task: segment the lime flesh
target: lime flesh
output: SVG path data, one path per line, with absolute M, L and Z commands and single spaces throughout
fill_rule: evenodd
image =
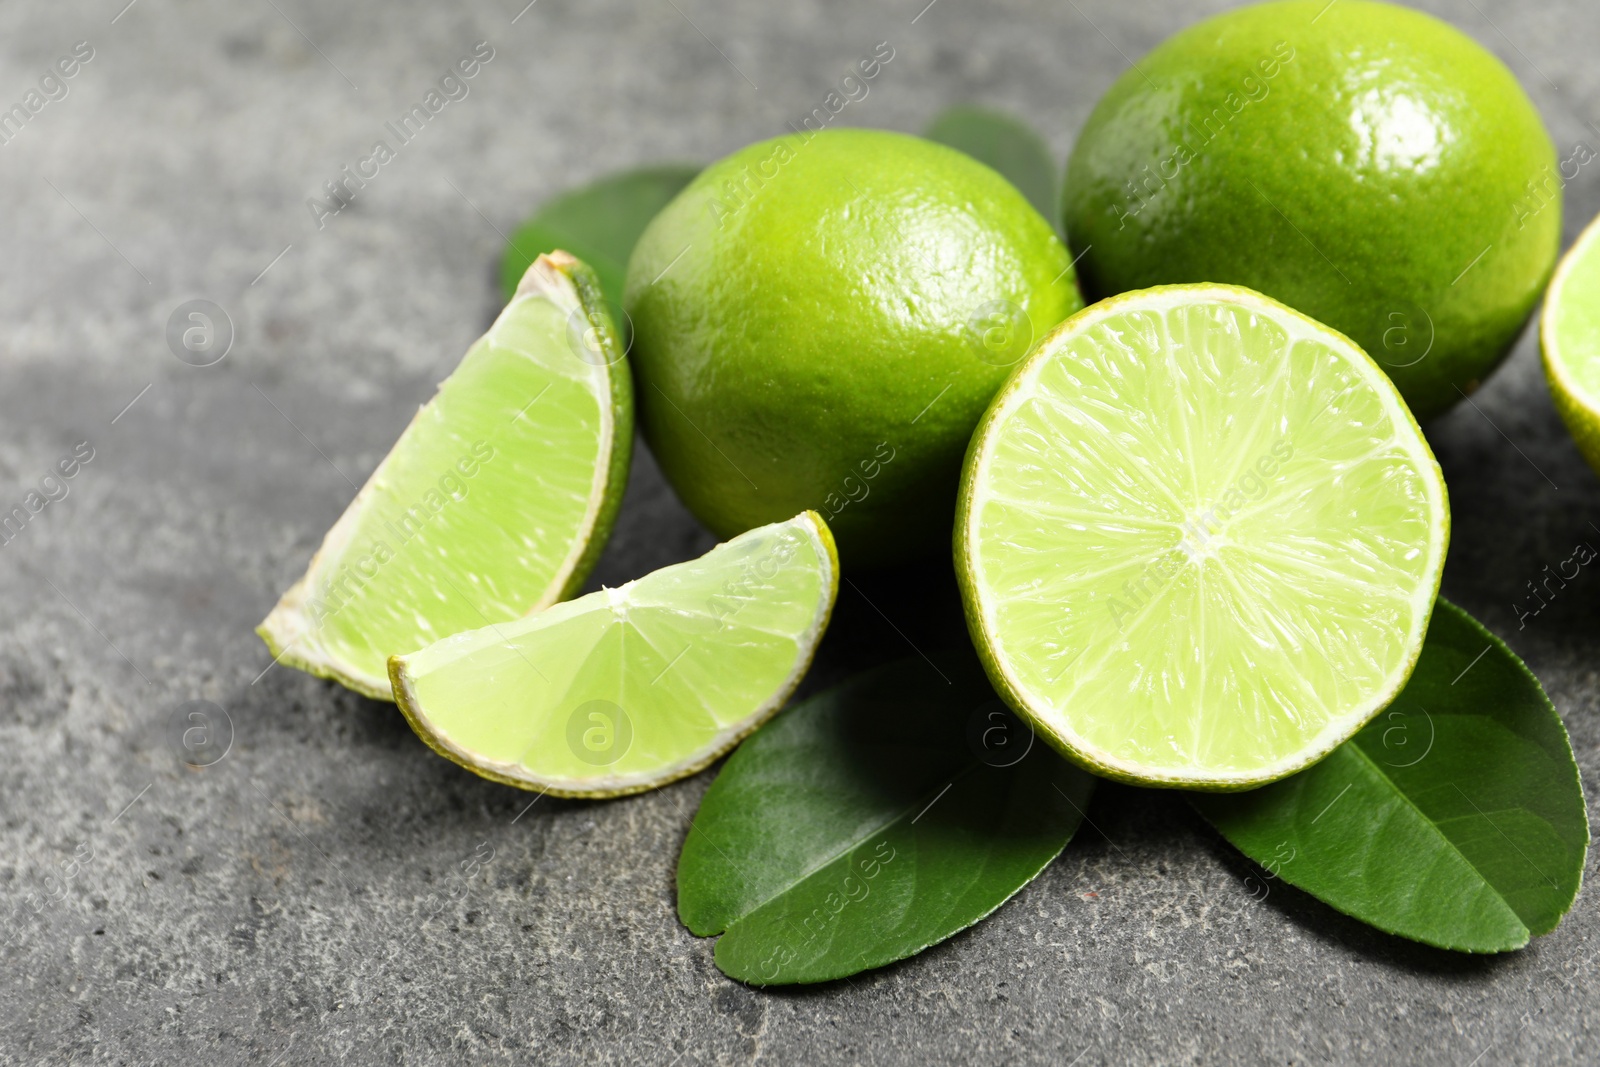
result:
M 414 419 L 332 529 L 304 575 L 283 597 L 257 630 L 280 662 L 335 680 L 374 699 L 393 699 L 386 666 L 389 655 L 417 650 L 449 635 L 526 615 L 573 593 L 586 577 L 609 531 L 626 478 L 632 437 L 630 378 L 591 271 L 569 255 L 542 256 L 526 273 L 513 300 Z
M 973 635 L 1000 692 L 1064 753 L 1099 774 L 1143 784 L 1215 789 L 1247 788 L 1288 775 L 1330 752 L 1393 699 L 1414 666 L 1436 595 L 1449 532 L 1443 477 L 1411 414 L 1384 373 L 1348 339 L 1261 295 L 1232 286 L 1194 285 L 1136 291 L 1093 305 L 1044 340 L 994 401 L 974 438 L 964 473 L 956 537 L 957 564 Z
M 488 779 L 565 796 L 612 796 L 649 789 L 692 773 L 717 758 L 777 710 L 803 676 L 831 612 L 837 589 L 837 561 L 831 534 L 819 515 L 808 512 L 788 521 L 757 528 L 718 546 L 699 559 L 665 568 L 618 588 L 603 589 L 523 619 L 455 636 L 388 664 L 396 698 L 413 727 L 433 749 Z
M 1589 224 L 1560 263 L 1548 289 L 1540 324 L 1541 347 L 1547 380 L 1557 408 L 1585 459 L 1600 473 L 1600 218 Z

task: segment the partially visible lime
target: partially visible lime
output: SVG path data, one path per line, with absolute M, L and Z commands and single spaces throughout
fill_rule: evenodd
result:
M 1470 38 L 1428 14 L 1366 0 L 1294 0 L 1247 7 L 1206 20 L 1173 36 L 1128 70 L 1097 105 L 1080 135 L 1068 167 L 1063 200 L 1066 229 L 1090 299 L 1162 283 L 1211 281 L 1245 285 L 1277 298 L 1350 336 L 1389 372 L 1419 420 L 1439 413 L 1475 389 L 1508 352 L 1538 300 L 1560 246 L 1562 178 L 1552 143 L 1531 101 L 1504 64 Z
M 1349 340 L 1281 304 L 1239 287 L 1195 284 L 1132 292 L 1093 305 L 1045 339 L 996 397 L 972 441 L 959 504 L 956 555 L 970 630 L 999 692 L 1061 751 L 1095 773 L 1146 785 L 1225 790 L 1258 786 L 1310 765 L 1352 735 L 1396 696 L 1417 661 L 1440 580 L 1450 524 L 1444 479 L 1417 425 L 1387 376 Z
M 605 797 L 643 791 L 691 774 L 727 751 L 780 708 L 806 671 L 828 620 L 837 591 L 837 564 L 831 535 L 821 518 L 809 512 L 785 522 L 749 531 L 691 562 L 670 566 L 624 586 L 600 590 L 525 619 L 460 634 L 388 664 L 397 702 L 419 735 L 439 753 L 488 779 L 565 796 Z
M 1557 409 L 1583 455 L 1593 469 L 1600 473 L 1600 217 L 1590 223 L 1560 262 L 1547 292 L 1540 324 L 1541 349 L 1547 381 Z
M 525 274 L 513 300 L 417 415 L 328 534 L 306 570 L 257 629 L 278 660 L 377 699 L 393 699 L 386 666 L 391 654 L 416 650 L 453 633 L 519 617 L 552 604 L 580 587 L 609 535 L 627 476 L 633 435 L 630 376 L 592 273 L 574 257 L 558 251 L 540 258 Z
M 647 227 L 630 262 L 625 303 L 634 325 L 641 425 L 653 452 L 684 503 L 709 528 L 723 537 L 812 508 L 824 515 L 838 537 L 844 566 L 871 566 L 928 554 L 947 542 L 961 457 L 973 427 L 993 393 L 1036 338 L 1080 305 L 1067 252 L 1046 221 L 1007 180 L 965 154 L 918 138 L 888 132 L 840 129 L 752 144 L 704 171 Z

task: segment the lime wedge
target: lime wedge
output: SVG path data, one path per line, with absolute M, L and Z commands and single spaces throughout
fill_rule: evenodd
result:
M 437 752 L 488 779 L 563 796 L 605 797 L 643 791 L 694 773 L 734 746 L 778 709 L 803 676 L 828 620 L 837 590 L 837 559 L 832 535 L 819 515 L 808 511 L 791 520 L 749 530 L 695 560 L 667 567 L 621 587 L 602 589 L 530 617 L 465 633 L 388 662 L 396 700 L 415 730 Z
M 385 666 L 390 655 L 419 649 L 449 635 L 538 611 L 574 592 L 588 575 L 609 533 L 627 476 L 632 440 L 630 376 L 591 271 L 565 252 L 540 256 L 524 276 L 514 298 L 417 415 L 327 535 L 304 576 L 289 589 L 257 630 L 278 660 L 375 698 L 393 700 Z
M 1600 217 L 1590 223 L 1560 262 L 1549 286 L 1540 323 L 1540 338 L 1546 377 L 1557 409 L 1583 455 L 1593 469 L 1600 473 Z
M 1243 288 L 1203 284 L 1139 290 L 1104 301 L 1069 319 L 1041 342 L 994 399 L 969 448 L 959 506 L 955 553 L 971 632 L 1000 693 L 1062 752 L 1096 773 L 1140 784 L 1226 790 L 1263 784 L 1307 766 L 1343 742 L 1396 696 L 1417 660 L 1440 579 L 1449 523 L 1443 476 L 1412 416 L 1384 372 L 1348 339 L 1283 305 Z

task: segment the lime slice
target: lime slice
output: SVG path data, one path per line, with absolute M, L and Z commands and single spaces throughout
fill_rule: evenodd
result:
M 803 676 L 829 618 L 837 589 L 837 559 L 832 535 L 819 515 L 808 511 L 791 520 L 749 530 L 690 562 L 670 566 L 621 587 L 602 589 L 530 617 L 465 633 L 388 662 L 396 700 L 416 731 L 434 750 L 480 775 L 506 784 L 566 796 L 610 797 L 650 789 L 698 771 L 775 713 Z
M 393 700 L 385 666 L 390 655 L 419 649 L 449 635 L 538 611 L 576 591 L 592 567 L 611 527 L 625 484 L 632 441 L 631 380 L 591 271 L 565 252 L 542 256 L 529 268 L 510 304 L 418 414 L 327 535 L 304 576 L 288 591 L 257 630 L 278 660 L 375 698 Z
M 1600 218 L 1595 219 L 1585 229 L 1557 267 L 1547 292 L 1540 323 L 1540 336 L 1546 377 L 1557 409 L 1583 455 L 1593 469 L 1600 473 Z
M 1000 693 L 1062 751 L 1096 773 L 1141 784 L 1225 790 L 1255 786 L 1291 774 L 1335 748 L 1394 698 L 1417 660 L 1440 579 L 1449 525 L 1443 476 L 1413 418 L 1385 373 L 1348 339 L 1283 305 L 1243 288 L 1204 284 L 1135 291 L 1101 302 L 1069 319 L 1043 341 L 994 399 L 969 448 L 958 511 L 957 562 L 971 631 Z

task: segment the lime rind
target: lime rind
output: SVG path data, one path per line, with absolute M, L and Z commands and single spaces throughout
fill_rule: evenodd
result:
M 794 519 L 742 533 L 696 560 L 668 567 L 622 586 L 600 590 L 523 619 L 457 635 L 413 654 L 391 657 L 389 669 L 395 700 L 418 735 L 436 752 L 482 777 L 515 787 L 569 797 L 615 797 L 655 788 L 703 769 L 776 713 L 804 676 L 831 615 L 838 587 L 838 557 L 831 532 L 818 514 L 807 511 Z M 598 756 L 585 750 L 591 721 L 607 732 Z
M 277 662 L 329 679 L 373 699 L 393 700 L 385 662 L 395 651 L 408 651 L 470 626 L 538 611 L 577 591 L 593 567 L 614 523 L 628 473 L 633 435 L 630 373 L 591 270 L 577 259 L 560 251 L 541 256 L 530 266 L 510 303 L 411 423 L 328 533 L 306 570 L 257 629 Z M 515 454 L 471 483 L 464 471 L 484 471 L 495 454 L 509 437 Z M 567 463 L 552 463 L 552 440 L 568 443 Z M 553 390 L 551 402 L 534 412 L 545 389 Z M 601 323 L 600 328 L 575 331 L 574 323 Z
M 1580 452 L 1594 471 L 1600 472 L 1600 216 L 1590 222 L 1559 262 L 1547 291 L 1539 328 L 1542 362 L 1555 406 Z M 1576 287 L 1569 297 L 1568 285 Z
M 1063 753 L 1095 773 L 1137 784 L 1219 790 L 1250 788 L 1291 774 L 1327 754 L 1395 698 L 1415 665 L 1439 584 L 1450 525 L 1443 478 L 1415 420 L 1384 372 L 1349 339 L 1270 299 L 1237 286 L 1162 286 L 1104 300 L 1066 321 L 1041 342 L 994 399 L 969 447 L 959 498 L 955 550 L 970 632 L 998 691 Z M 1237 484 L 1239 462 L 1274 440 L 1260 414 L 1282 417 L 1287 405 L 1313 410 L 1280 368 L 1227 370 L 1226 353 L 1197 347 L 1182 367 L 1171 351 L 1134 359 L 1138 316 L 1209 305 L 1225 308 L 1242 330 L 1260 327 L 1289 359 L 1349 383 L 1327 400 L 1351 431 L 1311 440 L 1310 445 L 1375 442 L 1397 455 L 1389 474 L 1404 475 L 1415 514 L 1345 515 L 1318 543 L 1332 578 L 1298 572 L 1287 582 L 1270 567 L 1254 566 L 1255 590 L 1216 593 L 1205 586 L 1203 567 L 1165 565 L 1163 596 L 1148 597 L 1145 623 L 1159 633 L 1179 594 L 1193 593 L 1200 633 L 1133 652 L 1141 633 L 1122 634 L 1113 596 L 1073 603 L 1061 592 L 1076 585 L 1097 595 L 1098 569 L 1114 575 L 1124 543 L 1151 537 L 1157 554 L 1186 546 L 1187 560 L 1238 560 L 1251 551 L 1252 541 L 1200 540 L 1187 533 L 1207 497 L 1180 502 L 1201 487 Z M 1341 610 L 1346 620 L 1386 610 L 1388 619 L 1365 630 L 1384 654 L 1381 672 L 1354 681 L 1332 666 L 1349 667 L 1349 647 L 1319 669 L 1316 654 L 1299 657 L 1300 670 L 1286 670 L 1282 655 L 1265 671 L 1271 648 L 1237 648 L 1220 638 L 1231 618 L 1213 605 L 1255 613 L 1249 622 L 1284 648 L 1339 638 L 1282 622 L 1281 603 L 1296 598 Z M 994 458 L 1030 429 L 1016 413 L 1039 399 L 1043 377 L 1072 390 L 1077 416 L 1097 425 L 1069 445 L 1011 469 L 1023 483 L 1020 510 L 994 528 L 1016 531 L 1015 545 L 987 552 L 983 524 L 990 511 L 1011 506 L 994 496 Z M 1279 480 L 1316 522 L 1341 518 L 1317 501 L 1318 480 L 1338 484 L 1372 457 L 1323 450 L 1323 463 Z M 1414 541 L 1425 523 L 1425 542 L 1382 559 L 1404 571 L 1376 569 L 1372 586 L 1349 581 L 1382 531 L 1338 558 L 1344 541 L 1398 520 Z M 1064 354 L 1097 330 L 1117 335 L 1119 379 L 1109 386 L 1070 364 Z M 1071 544 L 1075 558 L 1057 557 L 1068 573 L 1026 572 L 1028 538 L 1040 545 Z M 1063 698 L 1062 680 L 1078 685 L 1098 663 L 1104 679 L 1093 700 Z M 1254 517 L 1256 535 L 1292 517 L 1257 507 Z M 1075 484 L 1076 500 L 1051 502 L 1051 487 Z M 1094 481 L 1095 447 L 1117 457 Z M 1203 635 L 1208 610 L 1224 624 L 1209 644 Z M 1245 726 L 1194 709 L 1227 706 Z M 1400 602 L 1383 606 L 1384 582 L 1398 585 Z M 1162 481 L 1160 456 L 1183 458 Z M 1106 498 L 1124 505 L 1108 527 Z M 1287 718 L 1261 714 L 1261 709 L 1290 708 Z M 1226 581 L 1238 564 L 1211 572 Z M 997 582 L 1013 586 L 1003 597 L 990 586 Z M 1208 337 L 1196 333 L 1184 341 L 1204 346 Z
M 581 261 L 560 250 L 540 257 L 551 260 L 576 289 L 581 310 L 590 322 L 601 321 L 609 326 L 586 335 L 585 343 L 598 345 L 605 368 L 610 402 L 610 426 L 607 463 L 597 464 L 596 483 L 590 500 L 599 502 L 588 521 L 588 533 L 580 539 L 581 548 L 566 574 L 566 580 L 553 600 L 562 601 L 576 594 L 593 570 L 608 541 L 620 509 L 630 469 L 633 443 L 633 386 L 631 369 L 621 335 L 607 308 L 607 300 L 597 274 Z M 529 279 L 526 274 L 516 293 L 522 295 Z M 538 605 L 528 610 L 537 611 L 546 605 Z

